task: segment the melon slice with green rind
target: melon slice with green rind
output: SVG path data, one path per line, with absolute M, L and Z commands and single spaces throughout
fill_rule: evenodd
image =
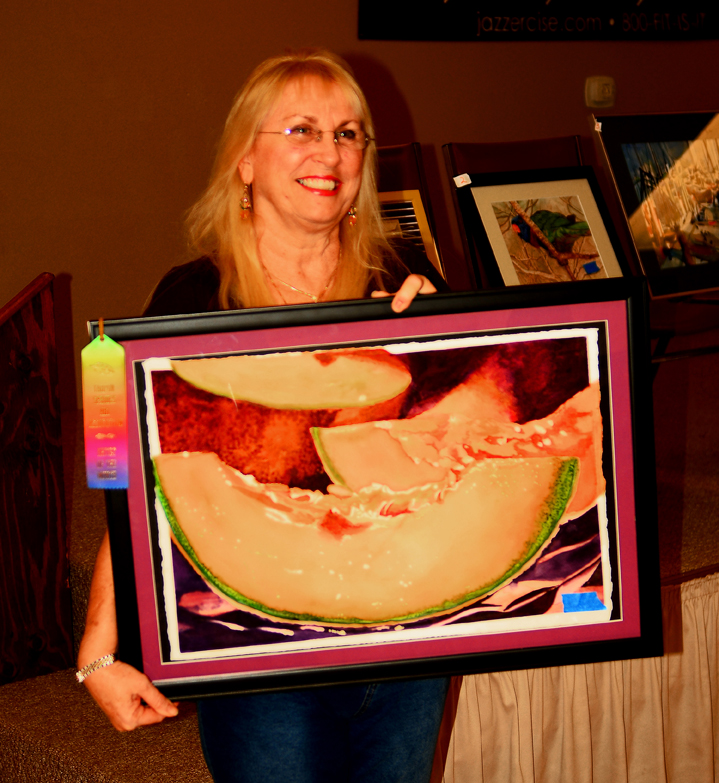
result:
M 172 368 L 176 374 L 195 387 L 219 396 L 250 402 L 277 409 L 300 410 L 340 409 L 370 406 L 395 398 L 407 389 L 411 381 L 411 374 L 400 360 L 382 349 L 350 349 L 344 350 L 241 355 L 172 361 Z
M 310 428 L 317 452 L 328 475 L 335 484 L 356 491 L 374 484 L 383 485 L 394 491 L 399 491 L 443 481 L 447 478 L 448 468 L 421 458 L 410 456 L 404 448 L 401 439 L 395 436 L 399 430 L 408 437 L 414 436 L 419 446 L 424 435 L 437 429 L 439 422 L 423 420 L 417 428 L 415 420 L 403 420 L 374 422 L 328 428 L 318 427 Z
M 335 484 L 355 492 L 375 484 L 394 490 L 406 489 L 433 481 L 447 480 L 451 473 L 459 475 L 473 460 L 504 457 L 536 457 L 546 455 L 578 458 L 583 467 L 571 508 L 574 516 L 580 515 L 595 503 L 604 486 L 601 468 L 601 441 L 602 433 L 598 386 L 592 385 L 572 397 L 546 418 L 521 424 L 507 420 L 479 419 L 452 411 L 452 405 L 444 404 L 410 419 L 388 420 L 333 427 L 312 427 L 311 432 L 317 452 L 328 475 Z
M 556 530 L 573 491 L 578 467 L 577 460 L 551 457 L 480 460 L 469 466 L 458 481 L 399 492 L 373 487 L 344 499 L 275 484 L 263 485 L 226 465 L 213 453 L 159 454 L 155 459 L 157 491 L 176 539 L 188 560 L 216 591 L 247 608 L 288 620 L 349 624 L 366 624 L 401 621 L 448 611 L 494 590 L 528 566 Z

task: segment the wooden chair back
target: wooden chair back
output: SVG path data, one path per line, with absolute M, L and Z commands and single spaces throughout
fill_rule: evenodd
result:
M 44 272 L 0 310 L 0 685 L 70 667 L 73 661 L 71 603 L 68 576 L 67 538 L 53 297 L 53 275 Z

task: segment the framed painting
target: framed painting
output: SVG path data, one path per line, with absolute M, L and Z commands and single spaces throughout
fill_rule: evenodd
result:
M 677 114 L 595 117 L 595 123 L 629 226 L 638 257 L 649 284 L 651 295 L 658 298 L 695 293 L 719 288 L 719 115 L 712 113 Z
M 421 249 L 437 270 L 445 278 L 445 274 L 427 216 L 420 191 L 416 188 L 411 190 L 391 191 L 380 192 L 379 196 L 381 215 L 383 221 L 389 232 L 411 241 Z
M 638 281 L 603 281 L 421 298 L 402 316 L 394 315 L 385 299 L 204 315 L 105 322 L 105 333 L 125 346 L 129 428 L 129 489 L 107 491 L 121 657 L 139 667 L 172 698 L 653 655 L 661 651 L 651 412 L 644 325 L 645 297 Z
M 463 174 L 455 178 L 458 200 L 466 228 L 471 234 L 468 244 L 478 280 L 480 264 L 490 284 L 497 287 L 614 278 L 629 274 L 611 225 L 592 167 L 569 167 L 565 168 L 482 174 Z

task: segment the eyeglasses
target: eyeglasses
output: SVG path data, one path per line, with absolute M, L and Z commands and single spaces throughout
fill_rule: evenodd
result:
M 363 151 L 373 139 L 368 136 L 362 131 L 345 128 L 333 131 L 322 131 L 310 126 L 296 126 L 279 131 L 259 131 L 261 133 L 285 136 L 292 144 L 299 146 L 307 146 L 313 142 L 320 142 L 324 133 L 329 133 L 333 135 L 335 143 L 345 150 Z

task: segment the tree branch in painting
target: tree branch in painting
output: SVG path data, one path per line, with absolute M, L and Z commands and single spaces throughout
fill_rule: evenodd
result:
M 589 226 L 577 196 L 532 200 L 523 201 L 511 200 L 492 205 L 520 283 L 557 282 L 607 276 Z

